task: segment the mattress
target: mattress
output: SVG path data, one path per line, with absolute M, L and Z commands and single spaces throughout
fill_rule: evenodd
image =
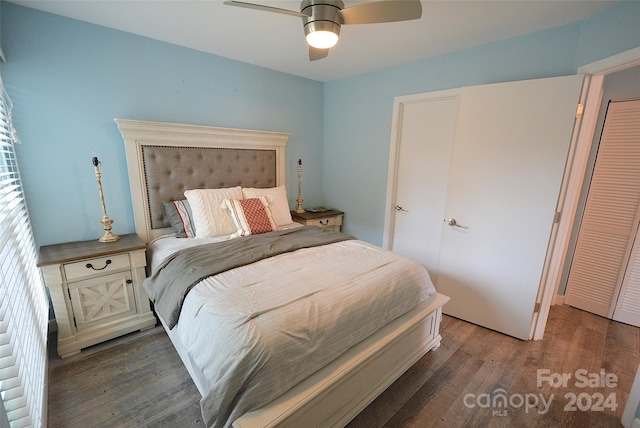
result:
M 349 240 L 279 255 L 227 271 L 205 279 L 193 288 L 184 300 L 179 320 L 171 334 L 179 340 L 197 374 L 203 396 L 200 403 L 206 426 L 227 427 L 242 414 L 266 404 L 329 363 L 382 327 L 410 310 L 436 292 L 426 270 L 415 262 L 391 252 L 358 240 Z M 205 240 L 166 237 L 150 243 L 150 268 L 155 269 L 167 257 L 184 247 L 226 238 L 212 238 Z

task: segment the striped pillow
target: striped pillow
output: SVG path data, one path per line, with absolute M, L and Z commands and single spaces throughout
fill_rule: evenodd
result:
M 278 230 L 269 207 L 269 201 L 267 197 L 263 196 L 259 197 L 241 200 L 225 199 L 222 205 L 229 210 L 234 223 L 237 229 L 235 236 L 242 236 L 265 233 Z
M 166 202 L 163 205 L 172 228 L 178 238 L 195 238 L 195 231 L 193 227 L 191 211 L 190 207 L 186 199 L 185 200 Z

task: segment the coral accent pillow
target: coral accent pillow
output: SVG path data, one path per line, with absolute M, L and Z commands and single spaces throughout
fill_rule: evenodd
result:
M 278 230 L 269 207 L 269 201 L 267 197 L 261 196 L 262 197 L 239 200 L 225 199 L 223 203 L 230 212 L 237 229 L 236 236 L 242 236 L 265 233 Z
M 256 198 L 261 196 L 265 196 L 269 197 L 271 211 L 274 219 L 278 227 L 293 223 L 287 198 L 287 191 L 285 186 L 281 185 L 273 188 L 243 188 L 242 191 L 245 199 L 252 198 Z

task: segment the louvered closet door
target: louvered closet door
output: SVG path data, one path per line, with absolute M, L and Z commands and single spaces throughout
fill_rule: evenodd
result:
M 640 200 L 640 100 L 633 101 L 610 102 L 581 225 L 568 281 L 565 299 L 566 304 L 612 319 L 619 294 L 621 306 L 628 309 L 630 301 L 636 315 L 640 310 L 638 299 L 640 292 L 640 261 L 629 260 L 632 252 L 638 260 L 638 251 L 631 251 L 640 244 L 635 239 L 638 228 Z M 628 265 L 627 285 L 622 285 Z
M 638 229 L 636 234 L 632 253 L 625 274 L 617 302 L 613 317 L 614 320 L 634 325 L 640 327 L 640 229 Z

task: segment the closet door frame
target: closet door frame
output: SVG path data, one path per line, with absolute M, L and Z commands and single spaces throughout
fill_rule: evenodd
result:
M 589 154 L 596 130 L 596 125 L 603 95 L 603 85 L 605 77 L 610 74 L 640 65 L 640 47 L 585 65 L 577 69 L 579 74 L 585 75 L 585 85 L 581 99 L 581 103 L 584 107 L 581 123 L 576 123 L 575 143 L 575 151 L 570 154 L 572 162 L 568 163 L 562 190 L 560 195 L 559 204 L 560 220 L 555 237 L 552 237 L 547 260 L 549 268 L 544 274 L 543 281 L 539 294 L 540 312 L 532 327 L 532 339 L 537 340 L 542 340 L 551 304 L 557 299 L 561 278 L 561 272 L 567 258 L 570 236 L 575 220 L 580 194 L 587 169 Z

